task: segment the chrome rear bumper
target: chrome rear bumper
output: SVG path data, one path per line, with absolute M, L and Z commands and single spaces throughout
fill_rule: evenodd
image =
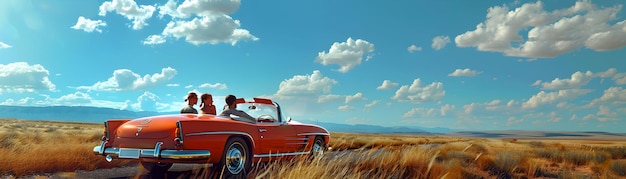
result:
M 181 160 L 196 160 L 209 159 L 210 155 L 210 151 L 206 150 L 161 150 L 162 142 L 157 142 L 154 149 L 123 148 L 105 147 L 108 141 L 104 141 L 100 146 L 94 146 L 93 152 L 97 155 L 101 155 L 113 158 L 137 159 L 142 158 L 164 159 Z

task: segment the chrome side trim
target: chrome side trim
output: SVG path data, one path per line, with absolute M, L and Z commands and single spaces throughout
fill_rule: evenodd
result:
M 257 158 L 274 157 L 288 156 L 305 155 L 310 153 L 308 152 L 295 152 L 293 153 L 283 153 L 267 154 L 255 154 L 254 157 Z
M 286 140 L 305 140 L 305 141 L 309 139 L 307 138 L 289 138 Z
M 214 132 L 204 132 L 190 133 L 185 135 L 185 136 L 189 136 L 206 135 L 218 135 L 229 134 L 244 135 L 252 139 L 252 136 L 249 134 L 244 132 L 230 131 L 216 131 Z
M 321 135 L 330 136 L 330 134 L 328 133 L 301 133 L 296 135 L 301 136 L 316 135 Z

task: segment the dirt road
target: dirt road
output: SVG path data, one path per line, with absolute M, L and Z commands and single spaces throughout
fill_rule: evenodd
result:
M 44 178 L 63 179 L 67 178 L 108 179 L 116 179 L 139 178 L 205 178 L 201 175 L 207 173 L 204 171 L 208 171 L 206 166 L 201 164 L 174 164 L 168 172 L 164 173 L 150 173 L 144 170 L 140 165 L 134 166 L 130 166 L 108 169 L 101 169 L 90 171 L 86 171 L 66 172 L 50 174 L 44 174 L 21 177 L 22 178 Z M 8 178 L 14 178 L 9 176 L 4 176 Z

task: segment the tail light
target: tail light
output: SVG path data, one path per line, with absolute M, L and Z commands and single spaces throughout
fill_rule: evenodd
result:
M 178 121 L 176 127 L 175 133 L 176 137 L 174 140 L 174 141 L 177 147 L 178 146 L 182 146 L 183 144 L 184 139 L 183 136 L 182 125 L 180 121 Z

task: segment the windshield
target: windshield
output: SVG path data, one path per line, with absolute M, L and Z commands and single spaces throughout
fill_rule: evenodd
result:
M 280 122 L 278 118 L 278 113 L 276 107 L 273 105 L 266 104 L 252 103 L 243 103 L 237 105 L 237 109 L 245 112 L 251 116 L 257 118 L 262 117 L 260 118 L 273 119 L 277 122 Z

